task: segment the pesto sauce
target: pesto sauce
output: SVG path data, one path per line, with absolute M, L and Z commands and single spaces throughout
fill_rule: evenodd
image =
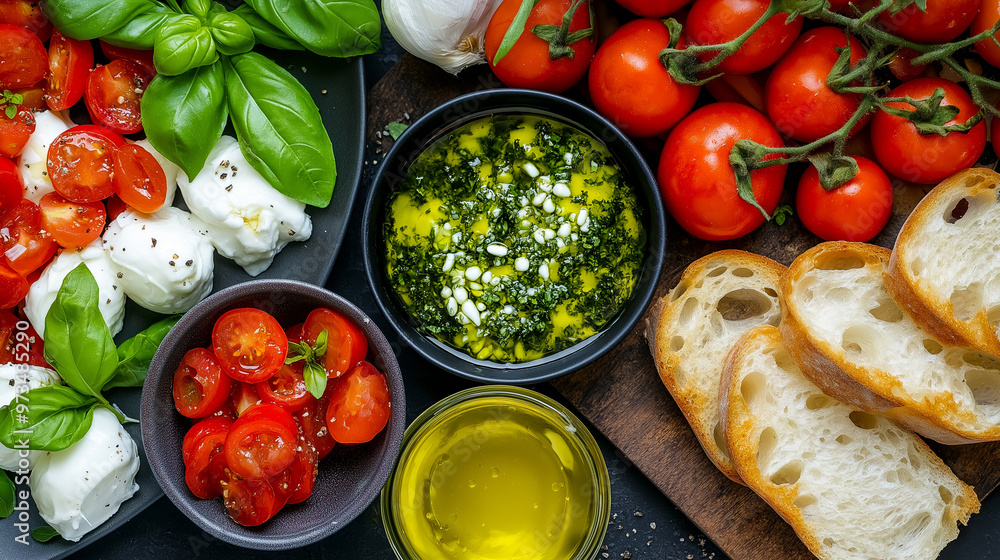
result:
M 478 119 L 451 132 L 418 156 L 388 203 L 385 229 L 387 273 L 391 286 L 421 331 L 482 360 L 523 363 L 565 349 L 597 333 L 628 302 L 640 273 L 646 236 L 636 195 L 606 148 L 587 134 L 571 126 L 540 117 L 521 115 L 500 115 Z

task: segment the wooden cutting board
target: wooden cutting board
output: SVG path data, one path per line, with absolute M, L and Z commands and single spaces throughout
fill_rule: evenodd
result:
M 668 392 L 660 382 L 644 336 L 645 318 L 616 349 L 585 369 L 551 383 L 563 395 L 713 541 L 734 560 L 806 560 L 813 557 L 790 529 L 766 504 L 745 487 L 737 485 L 718 472 L 706 456 Z M 453 78 L 429 64 L 407 55 L 368 92 L 368 139 L 379 144 L 377 152 L 382 155 L 392 143 L 383 130 L 391 122 L 408 123 L 447 100 L 471 91 L 501 86 L 487 69 L 470 69 Z M 748 236 L 731 242 L 705 242 L 692 237 L 671 222 L 668 228 L 668 247 L 656 297 L 662 297 L 678 280 L 685 267 L 699 257 L 723 248 L 737 248 L 765 255 L 787 265 L 800 253 L 822 240 L 807 232 L 794 217 L 781 226 L 770 223 Z M 973 486 L 982 499 L 1000 484 L 1000 443 L 950 447 L 931 444 L 960 477 Z M 927 191 L 923 186 L 898 185 L 892 222 L 873 242 L 890 248 L 904 220 Z M 641 146 L 653 150 L 649 154 L 655 170 L 656 141 Z M 793 184 L 785 188 L 784 204 L 792 204 Z M 796 169 L 788 174 L 797 177 Z

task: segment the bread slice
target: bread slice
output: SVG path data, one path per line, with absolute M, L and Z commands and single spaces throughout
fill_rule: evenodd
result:
M 903 226 L 898 236 L 890 263 L 886 283 L 894 298 L 929 332 L 944 343 L 977 349 L 1000 357 L 1000 226 L 1000 174 L 990 169 L 973 168 L 961 172 L 939 184 L 920 202 Z
M 739 250 L 723 250 L 694 261 L 684 272 L 679 282 L 668 295 L 659 301 L 651 316 L 646 335 L 661 379 L 689 423 L 709 458 L 730 479 L 740 482 L 730 461 L 718 415 L 718 398 L 719 384 L 726 355 L 734 342 L 747 330 L 761 324 L 777 324 L 780 317 L 779 280 L 786 267 L 768 258 Z
M 725 406 L 722 412 L 732 459 L 740 477 L 789 523 L 806 546 L 821 560 L 932 560 L 959 533 L 957 523 L 966 524 L 971 514 L 979 511 L 980 504 L 972 488 L 957 478 L 919 437 L 898 427 L 886 417 L 857 411 L 828 396 L 804 376 L 783 345 L 779 330 L 767 325 L 748 331 L 735 345 L 727 360 L 720 399 Z
M 882 280 L 891 255 L 889 249 L 860 243 L 827 242 L 806 251 L 792 263 L 782 282 L 785 310 L 780 327 L 787 347 L 811 380 L 836 399 L 870 413 L 884 413 L 907 428 L 947 445 L 1000 439 L 1000 360 L 981 352 L 941 344 L 919 326 L 893 301 Z

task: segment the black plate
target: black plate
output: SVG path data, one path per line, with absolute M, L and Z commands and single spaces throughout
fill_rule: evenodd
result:
M 325 283 L 343 238 L 360 180 L 364 141 L 365 94 L 362 59 L 330 59 L 307 53 L 263 50 L 266 54 L 292 73 L 312 95 L 318 105 L 326 128 L 333 142 L 338 174 L 332 200 L 328 208 L 309 208 L 313 223 L 312 237 L 304 243 L 291 243 L 277 255 L 272 265 L 256 278 L 280 278 L 300 280 L 321 286 Z M 28 538 L 28 547 L 14 540 L 22 533 L 15 525 L 18 512 L 12 517 L 0 522 L 0 558 L 25 560 L 62 558 L 106 535 L 139 513 L 163 495 L 147 463 L 140 434 L 139 423 L 125 426 L 137 444 L 140 457 L 140 469 L 136 478 L 140 490 L 110 519 L 75 543 L 57 539 L 43 544 Z M 250 276 L 234 262 L 215 254 L 214 291 L 250 280 Z M 115 339 L 120 342 L 162 317 L 129 301 L 126 308 L 124 329 Z M 141 388 L 116 390 L 109 393 L 110 399 L 132 418 L 139 418 Z M 30 499 L 30 525 L 34 529 L 44 524 Z M 17 486 L 17 491 L 30 490 L 26 484 Z

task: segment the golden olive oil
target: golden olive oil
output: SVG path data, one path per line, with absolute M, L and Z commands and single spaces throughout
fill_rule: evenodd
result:
M 573 423 L 566 416 L 536 401 L 504 395 L 495 395 L 464 401 L 435 416 L 413 433 L 404 449 L 390 483 L 389 498 L 395 528 L 408 557 L 421 559 L 506 560 L 573 560 L 594 546 L 594 524 L 607 525 L 600 512 L 607 508 L 606 499 L 596 496 L 597 470 Z M 599 453 L 595 447 L 589 453 Z

